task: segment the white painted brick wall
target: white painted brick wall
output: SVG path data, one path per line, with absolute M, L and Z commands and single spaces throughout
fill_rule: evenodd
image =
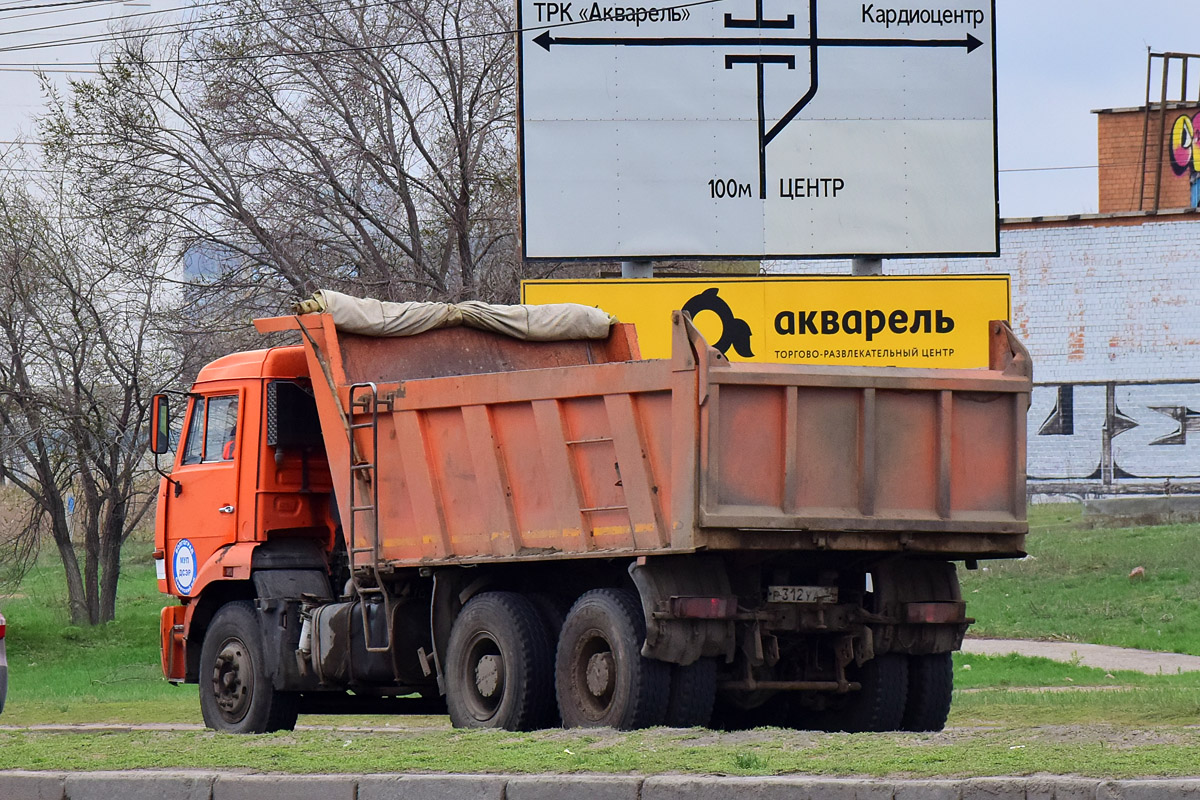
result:
M 1002 231 L 999 259 L 897 259 L 884 262 L 885 274 L 904 275 L 1006 273 L 1012 276 L 1013 326 L 1034 358 L 1037 382 L 1064 381 L 1158 380 L 1200 377 L 1200 221 L 1175 221 L 1129 226 L 1052 228 Z M 849 261 L 775 261 L 770 271 L 777 274 L 850 274 Z
M 1099 226 L 1084 219 L 1077 226 L 1005 230 L 1001 233 L 1001 256 L 993 259 L 901 259 L 885 261 L 884 274 L 905 275 L 1004 273 L 1011 275 L 1013 326 L 1033 357 L 1037 384 L 1150 380 L 1158 385 L 1119 387 L 1116 406 L 1137 425 L 1113 438 L 1113 458 L 1119 469 L 1158 482 L 1164 477 L 1186 480 L 1200 474 L 1200 416 L 1192 420 L 1185 410 L 1200 412 L 1200 384 L 1182 384 L 1177 381 L 1200 378 L 1200 220 L 1183 220 L 1124 226 Z M 1037 388 L 1029 415 L 1029 474 L 1052 479 L 1084 479 L 1098 469 L 1106 414 L 1104 387 L 1076 387 L 1073 435 L 1037 435 L 1056 403 L 1057 388 L 1051 385 Z M 799 261 L 773 263 L 768 271 L 778 274 L 850 274 L 849 261 Z M 1154 444 L 1178 432 L 1184 433 L 1182 443 Z

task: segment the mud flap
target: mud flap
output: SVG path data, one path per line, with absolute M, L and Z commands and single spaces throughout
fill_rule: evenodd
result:
M 266 661 L 263 672 L 271 678 L 274 689 L 285 691 L 304 691 L 318 689 L 316 675 L 302 673 L 296 657 L 301 627 L 300 614 L 301 596 L 308 595 L 324 600 L 332 600 L 328 576 L 322 572 L 314 570 L 263 570 L 252 574 L 256 592 L 256 607 L 263 636 L 263 649 Z
M 731 660 L 736 644 L 734 621 L 724 619 L 667 618 L 671 597 L 726 597 L 732 595 L 724 562 L 714 557 L 690 555 L 676 558 L 655 559 L 629 565 L 629 572 L 639 593 L 647 628 L 646 639 L 641 651 L 642 656 L 685 666 L 702 657 L 723 657 Z
M 964 605 L 955 566 L 950 562 L 931 560 L 897 559 L 872 567 L 877 613 L 899 623 L 875 626 L 875 651 L 879 653 L 897 652 L 918 655 L 947 652 L 959 649 L 968 624 L 963 611 Z M 940 609 L 940 613 L 930 613 L 932 609 Z M 918 610 L 926 613 L 913 615 Z

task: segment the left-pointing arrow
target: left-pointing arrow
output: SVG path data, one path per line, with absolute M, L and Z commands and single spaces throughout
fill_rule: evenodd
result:
M 532 40 L 549 52 L 552 45 L 567 46 L 613 46 L 662 47 L 666 46 L 703 47 L 745 46 L 776 47 L 808 47 L 814 44 L 818 47 L 857 48 L 963 48 L 970 54 L 984 43 L 968 33 L 964 39 L 921 40 L 917 39 L 855 39 L 765 36 L 715 37 L 567 37 L 553 38 L 548 30 Z

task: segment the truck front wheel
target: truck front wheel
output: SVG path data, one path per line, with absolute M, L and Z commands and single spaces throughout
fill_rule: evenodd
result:
M 218 611 L 208 629 L 201 649 L 200 702 L 204 722 L 209 728 L 226 733 L 259 733 L 294 729 L 297 718 L 299 697 L 294 693 L 276 691 L 266 672 L 260 625 L 252 604 L 246 601 L 227 603 Z
M 519 594 L 508 592 L 485 592 L 470 599 L 454 622 L 447 646 L 447 705 L 452 724 L 460 728 L 501 728 L 509 730 L 534 730 L 547 722 L 552 714 L 552 648 L 545 624 L 532 602 Z
M 670 686 L 670 669 L 667 663 L 642 657 L 640 650 L 645 637 L 645 624 L 641 606 L 636 594 L 628 590 L 598 589 L 583 594 L 570 610 L 560 634 L 555 671 L 556 694 L 563 723 L 565 727 L 610 727 L 627 730 L 648 727 L 662 723 L 667 712 Z

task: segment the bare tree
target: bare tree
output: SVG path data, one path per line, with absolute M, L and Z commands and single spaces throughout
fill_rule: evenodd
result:
M 144 430 L 148 412 L 146 398 L 158 387 L 176 380 L 179 357 L 169 340 L 155 334 L 172 296 L 164 290 L 170 250 L 161 224 L 100 205 L 72 180 L 62 164 L 47 163 L 52 180 L 34 190 L 8 177 L 0 187 L 0 434 L 8 446 L 0 474 L 34 501 L 31 524 L 48 530 L 65 568 L 71 621 L 80 625 L 113 619 L 122 545 L 150 508 L 153 482 L 147 479 Z M 75 497 L 73 514 L 68 509 L 70 497 Z
M 412 0 L 402 3 L 298 3 L 293 0 L 230 0 L 170 37 L 123 37 L 105 55 L 98 78 L 76 83 L 45 129 L 57 146 L 90 149 L 90 169 L 105 175 L 122 174 L 132 204 L 161 209 L 165 192 L 196 252 L 207 254 L 211 268 L 199 283 L 244 293 L 252 306 L 326 286 L 387 298 L 513 297 L 517 277 L 513 62 L 511 4 L 502 0 Z
M 21 585 L 27 573 L 35 564 L 40 551 L 44 531 L 43 518 L 36 504 L 28 502 L 28 497 L 15 487 L 5 486 L 0 492 L 0 595 L 15 593 Z M 15 456 L 14 449 L 6 441 L 0 445 L 0 459 L 11 461 Z
M 391 299 L 514 299 L 520 274 L 516 235 L 515 101 L 511 4 L 505 0 L 408 0 L 402 3 L 229 0 L 165 35 L 119 35 L 101 57 L 99 74 L 58 93 L 47 83 L 52 108 L 40 126 L 51 181 L 33 191 L 11 180 L 0 186 L 0 438 L 0 473 L 35 500 L 29 530 L 48 530 L 64 562 L 74 621 L 111 619 L 122 543 L 147 511 L 142 429 L 148 396 L 246 337 L 251 315 L 277 313 L 282 301 L 326 286 Z M 71 495 L 77 496 L 73 542 L 66 507 Z

